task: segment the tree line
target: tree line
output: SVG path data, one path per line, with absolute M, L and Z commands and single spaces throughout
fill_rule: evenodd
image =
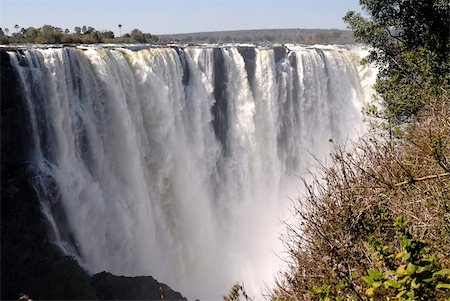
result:
M 351 31 L 335 29 L 262 29 L 258 30 L 247 30 L 231 31 L 209 32 L 204 32 L 181 34 L 160 35 L 160 39 L 165 42 L 186 43 L 259 43 L 267 44 L 280 43 L 313 44 L 354 44 L 355 40 Z
M 121 34 L 122 24 L 118 25 L 120 34 L 117 38 L 111 30 L 98 30 L 90 26 L 75 27 L 72 33 L 69 29 L 64 29 L 50 25 L 44 25 L 38 28 L 32 27 L 25 28 L 15 24 L 13 33 L 9 28 L 0 28 L 0 44 L 22 44 L 26 43 L 41 44 L 85 44 L 108 43 L 120 44 L 121 43 L 128 43 L 132 44 L 137 43 L 156 43 L 160 39 L 155 35 L 148 33 L 144 33 L 140 30 L 136 28 L 129 33 Z

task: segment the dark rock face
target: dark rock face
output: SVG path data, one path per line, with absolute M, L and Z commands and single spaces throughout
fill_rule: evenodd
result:
M 1 299 L 17 299 L 22 291 L 36 298 L 45 298 L 46 284 L 46 279 L 52 264 L 63 257 L 59 250 L 48 240 L 48 224 L 41 211 L 38 196 L 31 180 L 36 174 L 31 159 L 31 144 L 29 124 L 29 114 L 20 92 L 20 86 L 16 75 L 10 63 L 9 56 L 6 52 L 0 50 L 1 67 L 0 67 L 1 95 L 1 212 Z
M 150 276 L 146 277 L 145 276 L 133 277 L 116 276 L 106 272 L 102 272 L 94 275 L 91 279 L 92 284 L 96 290 L 99 297 L 103 300 L 187 300 L 178 292 L 174 291 L 166 285 L 162 283 L 160 283 Z
M 60 250 L 52 241 L 52 236 L 48 222 L 41 209 L 39 198 L 39 188 L 34 179 L 40 176 L 33 161 L 33 145 L 31 137 L 30 116 L 25 101 L 22 96 L 18 77 L 11 65 L 9 56 L 4 49 L 0 51 L 1 150 L 1 300 L 17 300 L 22 292 L 37 300 L 95 300 L 99 298 L 110 300 L 127 300 L 131 299 L 148 300 L 161 300 L 161 291 L 166 300 L 187 300 L 167 286 L 159 283 L 151 277 L 119 277 L 104 272 L 90 277 L 73 258 L 64 256 Z

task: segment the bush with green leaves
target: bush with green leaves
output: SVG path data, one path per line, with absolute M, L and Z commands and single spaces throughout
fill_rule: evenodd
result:
M 19 31 L 9 36 L 0 28 L 0 44 L 21 44 L 25 43 L 48 44 L 84 44 L 107 43 L 128 43 L 132 44 L 139 43 L 155 43 L 158 41 L 158 37 L 149 33 L 142 33 L 139 29 L 134 29 L 131 34 L 126 34 L 119 37 L 115 37 L 113 32 L 109 30 L 103 31 L 99 31 L 94 28 L 89 26 L 77 27 L 74 28 L 74 33 L 70 33 L 69 29 L 64 30 L 61 28 L 49 25 L 43 25 L 42 27 L 38 28 L 31 27 L 23 28 Z
M 424 300 L 443 300 L 450 295 L 450 268 L 440 268 L 436 260 L 436 255 L 432 253 L 424 240 L 415 240 L 407 227 L 407 223 L 402 217 L 398 217 L 394 224 L 397 229 L 397 235 L 401 248 L 400 252 L 392 252 L 390 247 L 385 245 L 376 237 L 372 237 L 371 244 L 374 251 L 372 255 L 373 263 L 374 268 L 367 269 L 367 274 L 361 278 L 368 286 L 364 294 L 372 300 L 397 300 L 401 301 Z
M 391 125 L 400 124 L 407 121 L 419 111 L 423 104 L 441 93 L 443 88 L 448 90 L 450 75 L 449 53 L 450 45 L 450 32 L 448 19 L 450 14 L 450 0 L 360 0 L 361 7 L 368 17 L 352 11 L 348 12 L 344 19 L 353 31 L 356 40 L 370 47 L 370 54 L 366 59 L 366 63 L 376 64 L 379 68 L 378 79 L 375 88 L 382 101 L 383 106 L 376 116 L 382 116 Z

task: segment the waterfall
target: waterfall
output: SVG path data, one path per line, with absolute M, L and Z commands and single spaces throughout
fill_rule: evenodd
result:
M 8 52 L 19 81 L 30 116 L 30 137 L 33 147 L 33 161 L 40 175 L 36 181 L 44 213 L 52 228 L 54 242 L 67 254 L 75 256 L 86 269 L 93 273 L 105 270 L 117 275 L 152 275 L 191 298 L 218 299 L 234 282 L 244 282 L 247 290 L 258 293 L 265 283 L 270 283 L 279 267 L 280 236 L 284 211 L 300 185 L 296 177 L 306 170 L 313 154 L 321 159 L 328 152 L 330 138 L 342 142 L 362 129 L 361 107 L 370 97 L 368 82 L 374 75 L 359 65 L 360 51 L 332 46 L 303 47 L 299 46 L 261 47 L 225 46 L 152 47 L 134 50 L 122 48 L 36 48 Z

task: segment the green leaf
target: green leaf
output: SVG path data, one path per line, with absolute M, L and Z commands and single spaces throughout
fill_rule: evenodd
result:
M 374 281 L 374 279 L 372 277 L 368 276 L 364 276 L 361 278 L 362 280 L 363 281 L 369 285 L 372 286 L 372 285 Z
M 372 277 L 374 280 L 381 279 L 383 278 L 383 274 L 377 270 L 373 269 L 368 269 L 367 271 L 368 275 Z
M 412 281 L 411 286 L 412 289 L 416 289 L 420 287 L 420 283 L 418 284 L 416 283 L 416 279 L 415 277 Z
M 432 266 L 431 265 L 427 265 L 429 266 L 419 267 L 416 271 L 416 273 L 419 274 L 424 272 L 427 271 L 431 270 Z
M 403 252 L 398 253 L 395 257 L 396 259 L 403 258 L 407 253 L 403 251 Z
M 372 286 L 372 287 L 377 288 L 381 287 L 383 283 L 381 281 L 377 281 L 373 283 Z
M 450 284 L 442 283 L 440 283 L 436 285 L 436 289 L 450 289 Z
M 438 271 L 434 273 L 433 272 L 433 276 L 441 276 L 450 275 L 450 269 L 442 269 Z
M 406 270 L 406 272 L 408 275 L 412 275 L 416 272 L 417 268 L 417 265 L 411 264 L 413 263 L 408 263 Z
M 431 265 L 434 261 L 434 260 L 435 259 L 433 255 L 432 257 L 424 259 L 422 259 L 419 263 L 420 267 L 421 266 Z
M 407 292 L 405 290 L 401 290 L 403 291 L 399 291 L 401 292 L 397 294 L 396 297 L 398 299 L 399 299 Z
M 406 275 L 406 265 L 400 265 L 397 269 L 396 271 L 397 275 L 402 276 L 402 275 Z
M 390 280 L 392 279 L 388 280 L 384 282 L 384 286 L 386 289 L 390 287 L 397 288 L 401 287 L 401 284 L 398 282 L 394 280 Z
M 411 278 L 410 276 L 405 276 L 405 277 L 397 282 L 401 283 L 404 284 L 404 283 L 408 283 Z
M 403 216 L 398 216 L 400 217 L 397 217 L 393 225 L 396 226 L 402 226 L 406 225 L 407 222 L 404 220 Z

